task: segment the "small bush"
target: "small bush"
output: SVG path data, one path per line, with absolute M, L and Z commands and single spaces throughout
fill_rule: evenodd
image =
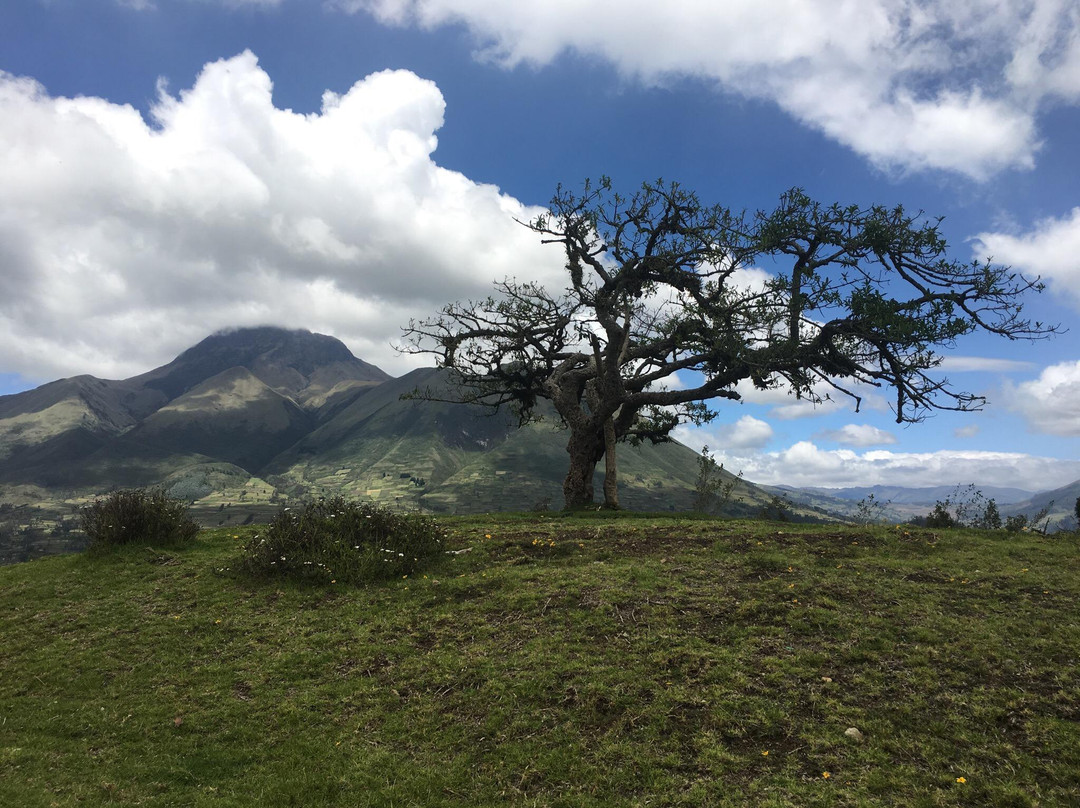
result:
M 168 496 L 160 489 L 147 490 L 137 489 L 116 491 L 80 509 L 80 523 L 89 540 L 88 551 L 98 552 L 122 545 L 173 546 L 190 542 L 199 531 L 200 526 L 188 516 L 186 502 Z
M 933 510 L 925 518 L 924 524 L 928 528 L 940 529 L 958 527 L 960 524 L 949 510 L 949 506 L 950 502 L 947 498 L 945 501 L 937 501 Z
M 399 514 L 369 503 L 352 503 L 340 497 L 309 502 L 298 508 L 284 507 L 275 515 L 265 535 L 256 535 L 245 545 L 240 566 L 252 574 L 281 575 L 314 582 L 357 583 L 412 574 L 426 561 L 442 551 L 445 531 L 431 518 L 415 514 Z

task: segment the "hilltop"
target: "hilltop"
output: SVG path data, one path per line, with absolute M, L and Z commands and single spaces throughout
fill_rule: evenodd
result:
M 550 516 L 450 518 L 445 560 L 409 578 L 364 588 L 312 587 L 238 577 L 231 567 L 258 527 L 206 531 L 192 548 L 170 552 L 136 547 L 101 558 L 71 555 L 0 568 L 0 805 L 229 805 L 621 806 L 632 805 L 805 808 L 833 806 L 1059 806 L 1080 804 L 1080 629 L 1074 609 L 1080 594 L 1080 558 L 1075 537 L 707 520 L 652 516 Z

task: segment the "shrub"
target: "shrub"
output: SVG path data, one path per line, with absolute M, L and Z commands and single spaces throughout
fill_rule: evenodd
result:
M 947 528 L 958 527 L 960 524 L 949 510 L 950 501 L 947 499 L 944 501 L 937 501 L 933 510 L 925 518 L 924 524 L 928 528 Z
M 1005 521 L 1005 529 L 1009 532 L 1020 532 L 1028 529 L 1028 516 L 1024 514 L 1016 514 L 1007 517 Z
M 728 502 L 737 483 L 742 477 L 742 473 L 725 481 L 723 474 L 724 468 L 722 463 L 718 464 L 709 452 L 708 446 L 704 446 L 698 459 L 698 474 L 695 486 L 693 510 L 701 513 L 722 512 Z
M 256 535 L 245 545 L 240 566 L 252 574 L 285 576 L 315 582 L 358 583 L 410 574 L 442 550 L 445 531 L 431 518 L 415 514 L 398 514 L 370 503 L 347 502 L 342 496 L 310 502 L 296 508 L 284 507 L 275 515 L 264 536 Z
M 200 526 L 188 516 L 186 502 L 168 496 L 160 489 L 117 490 L 80 509 L 80 523 L 89 540 L 88 550 L 96 552 L 123 545 L 137 544 L 150 546 L 181 545 L 191 541 L 199 531 Z
M 965 489 L 958 485 L 951 495 L 944 500 L 937 501 L 933 510 L 922 520 L 925 526 L 931 528 L 971 527 L 986 530 L 1000 530 L 1003 526 L 1002 518 L 995 499 L 986 497 L 974 484 L 969 484 Z M 1011 518 L 1004 526 L 1010 531 L 1020 527 L 1010 527 Z

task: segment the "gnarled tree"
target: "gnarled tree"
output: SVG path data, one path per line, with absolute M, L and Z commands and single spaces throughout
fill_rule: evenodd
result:
M 719 206 L 708 207 L 677 184 L 647 183 L 631 197 L 619 196 L 604 179 L 577 194 L 559 187 L 548 213 L 527 224 L 544 242 L 562 245 L 566 259 L 567 286 L 556 293 L 537 284 L 508 279 L 496 284 L 497 294 L 483 301 L 448 304 L 436 318 L 410 323 L 403 351 L 434 354 L 456 381 L 461 401 L 514 408 L 524 421 L 535 416 L 540 399 L 549 400 L 567 428 L 570 465 L 563 487 L 567 508 L 593 503 L 593 473 L 605 457 L 605 504 L 618 505 L 615 448 L 617 441 L 664 440 L 680 421 L 703 423 L 716 415 L 708 404 L 718 399 L 739 400 L 738 383 L 748 381 L 760 389 L 783 386 L 797 396 L 818 402 L 838 393 L 860 402 L 860 387 L 891 387 L 897 421 L 918 421 L 932 409 L 976 410 L 984 399 L 955 389 L 932 373 L 942 360 L 938 350 L 979 329 L 1010 338 L 1042 338 L 1055 329 L 1021 318 L 1023 294 L 1041 289 L 1039 282 L 993 263 L 950 260 L 938 224 L 895 207 L 823 206 L 796 188 L 784 194 L 775 210 L 746 217 Z M 766 273 L 746 272 L 758 264 Z

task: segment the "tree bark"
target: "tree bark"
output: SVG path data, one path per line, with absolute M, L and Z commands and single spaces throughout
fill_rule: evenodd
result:
M 594 505 L 594 491 L 593 476 L 597 463 L 604 453 L 602 439 L 592 432 L 572 430 L 566 450 L 570 456 L 570 466 L 563 485 L 565 509 L 585 508 Z
M 604 443 L 605 474 L 603 486 L 604 496 L 604 508 L 611 509 L 619 509 L 617 478 L 616 438 L 615 426 L 613 418 L 608 418 L 605 422 L 603 431 Z

